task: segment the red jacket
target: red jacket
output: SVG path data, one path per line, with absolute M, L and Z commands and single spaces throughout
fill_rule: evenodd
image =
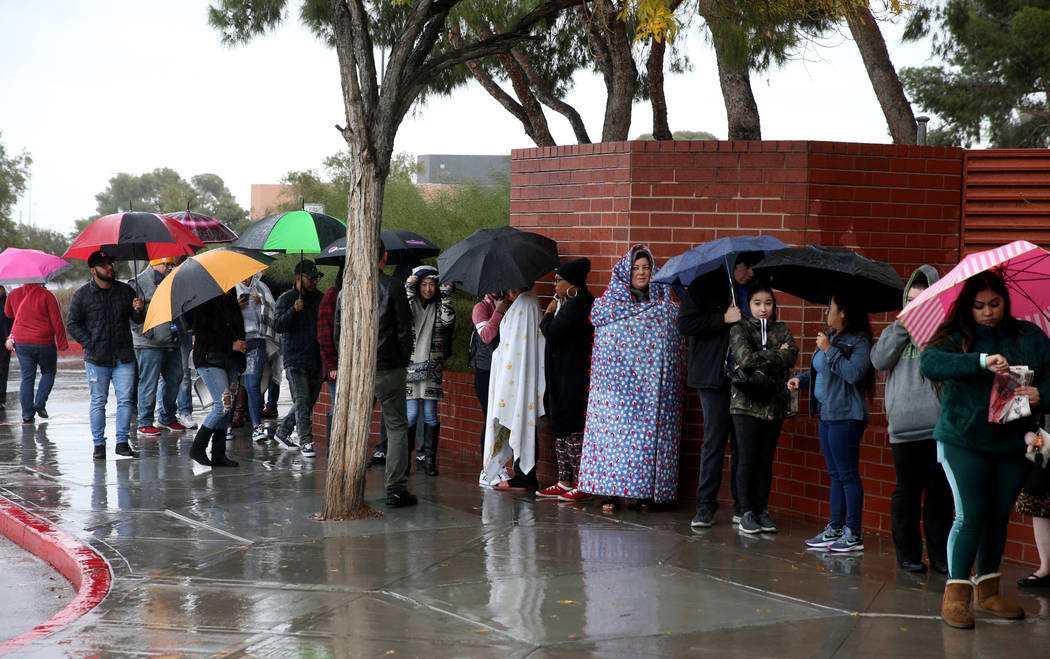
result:
M 12 333 L 15 343 L 46 345 L 57 344 L 58 350 L 68 350 L 68 344 L 65 329 L 55 295 L 39 284 L 26 284 L 8 294 L 3 313 L 9 317 L 13 317 Z
M 329 371 L 338 370 L 338 347 L 335 343 L 334 334 L 336 300 L 341 292 L 336 286 L 332 286 L 325 293 L 320 304 L 318 316 L 318 338 L 324 371 L 324 376 L 327 381 Z

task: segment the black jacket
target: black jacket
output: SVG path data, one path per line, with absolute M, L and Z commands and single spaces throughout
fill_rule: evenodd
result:
M 275 330 L 281 334 L 281 346 L 284 366 L 318 373 L 322 372 L 322 365 L 318 335 L 318 314 L 323 294 L 316 290 L 303 296 L 304 306 L 302 312 L 296 312 L 293 305 L 299 297 L 299 291 L 293 288 L 280 296 L 276 303 L 273 324 Z
M 558 314 L 545 314 L 539 326 L 546 340 L 545 349 L 546 408 L 555 438 L 562 438 L 584 430 L 589 386 L 590 366 L 594 329 L 589 320 L 591 310 L 594 300 L 593 296 L 587 289 L 579 289 L 578 294 L 564 303 Z
M 697 388 L 716 389 L 726 385 L 725 363 L 728 347 L 729 326 L 724 321 L 724 315 L 730 304 L 729 284 L 725 270 L 720 268 L 694 280 L 687 289 L 680 306 L 678 324 L 679 332 L 689 338 L 688 372 L 687 381 L 689 386 Z
M 378 274 L 378 306 L 377 313 L 378 337 L 376 370 L 386 370 L 404 368 L 410 362 L 413 345 L 413 327 L 411 313 L 403 284 L 380 270 Z
M 75 291 L 71 301 L 67 317 L 67 334 L 83 346 L 85 361 L 102 366 L 115 366 L 117 362 L 131 362 L 135 360 L 129 321 L 141 324 L 145 318 L 145 307 L 138 311 L 134 310 L 132 302 L 136 295 L 135 291 L 125 283 L 115 281 L 109 288 L 100 288 L 93 279 Z
M 225 369 L 234 366 L 238 371 L 243 372 L 245 359 L 243 353 L 233 353 L 232 342 L 246 339 L 242 313 L 234 289 L 229 293 L 212 299 L 200 305 L 189 312 L 189 323 L 194 333 L 192 355 L 195 368 L 212 367 Z

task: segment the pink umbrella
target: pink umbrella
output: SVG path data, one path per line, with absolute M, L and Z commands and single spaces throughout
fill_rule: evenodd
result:
M 0 253 L 0 284 L 11 285 L 19 285 L 29 283 L 45 283 L 53 277 L 71 268 L 70 264 L 62 258 L 34 249 L 22 249 L 10 247 Z
M 967 279 L 981 272 L 990 270 L 1002 276 L 1009 290 L 1013 317 L 1035 323 L 1045 332 L 1050 332 L 1050 253 L 1027 241 L 1019 240 L 993 249 L 968 255 L 941 279 L 923 292 L 902 310 L 898 317 L 918 346 L 925 345 L 946 317 Z

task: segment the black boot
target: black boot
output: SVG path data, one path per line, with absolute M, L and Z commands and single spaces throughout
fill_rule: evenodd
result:
M 423 450 L 425 457 L 425 471 L 428 476 L 438 476 L 439 474 L 436 464 L 436 455 L 439 442 L 440 424 L 430 425 L 424 424 L 423 435 Z
M 190 453 L 190 457 L 196 462 L 204 466 L 212 466 L 212 463 L 207 456 L 205 450 L 211 437 L 213 430 L 201 424 L 195 436 Z
M 214 467 L 237 467 L 239 463 L 226 457 L 226 428 L 218 429 L 212 431 L 211 465 Z

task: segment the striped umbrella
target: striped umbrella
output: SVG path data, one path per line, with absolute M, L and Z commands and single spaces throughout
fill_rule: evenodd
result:
M 223 247 L 192 256 L 172 272 L 159 284 L 149 305 L 143 327 L 144 331 L 168 322 L 207 301 L 224 294 L 241 281 L 268 268 L 274 259 L 258 252 L 234 247 Z
M 923 292 L 902 310 L 898 317 L 918 346 L 925 345 L 948 315 L 966 280 L 980 272 L 993 271 L 1002 277 L 1010 292 L 1011 309 L 1014 317 L 1035 323 L 1045 332 L 1050 333 L 1050 253 L 1027 241 L 1019 240 L 996 248 L 968 255 L 941 279 Z

